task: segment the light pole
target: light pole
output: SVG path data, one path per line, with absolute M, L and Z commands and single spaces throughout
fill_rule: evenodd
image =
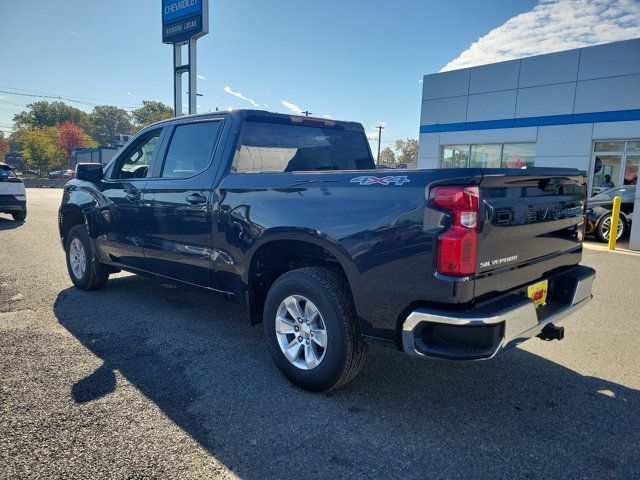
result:
M 380 125 L 376 127 L 379 131 L 378 140 L 378 148 L 377 159 L 376 161 L 377 165 L 380 165 L 380 158 L 381 138 L 381 132 L 383 128 L 384 130 L 384 126 Z

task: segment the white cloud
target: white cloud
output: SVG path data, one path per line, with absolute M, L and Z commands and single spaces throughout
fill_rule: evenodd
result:
M 72 31 L 68 31 L 69 35 L 72 36 L 82 38 L 86 38 L 86 36 L 82 34 Z
M 248 98 L 242 94 L 238 92 L 233 91 L 230 86 L 224 86 L 224 91 L 229 94 L 237 97 L 248 102 L 254 106 L 255 107 L 259 107 L 259 104 L 252 99 Z
M 334 117 L 330 115 L 326 114 L 322 115 L 323 118 L 329 119 L 333 119 Z
M 376 122 L 375 124 L 371 125 L 370 129 L 366 134 L 368 140 L 373 141 L 377 141 L 378 139 L 379 131 L 377 127 L 380 126 L 386 127 L 387 123 L 385 122 Z M 384 136 L 384 129 L 383 127 L 383 131 L 382 135 Z
M 442 68 L 441 71 L 453 70 L 478 65 L 503 61 L 529 56 L 640 37 L 640 3 L 635 0 L 539 0 L 538 4 L 530 11 L 517 15 L 479 39 L 457 57 Z
M 291 111 L 295 113 L 300 114 L 302 113 L 302 109 L 296 105 L 292 103 L 282 99 L 281 103 L 282 105 Z
M 132 93 L 129 91 L 127 91 L 126 94 L 128 96 L 132 96 Z
M 203 80 L 204 80 L 207 78 L 203 75 L 197 75 L 197 78 Z

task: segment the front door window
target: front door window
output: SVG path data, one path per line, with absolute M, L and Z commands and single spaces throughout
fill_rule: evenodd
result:
M 128 150 L 118 162 L 114 170 L 113 178 L 118 179 L 136 179 L 145 178 L 151 175 L 151 164 L 154 154 L 159 142 L 159 139 L 162 129 L 158 129 L 150 132 L 142 137 L 133 145 Z

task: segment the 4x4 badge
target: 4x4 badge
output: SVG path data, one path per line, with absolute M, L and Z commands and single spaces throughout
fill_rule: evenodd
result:
M 392 183 L 396 185 L 400 186 L 411 181 L 407 176 L 388 176 L 384 177 L 368 176 L 361 176 L 359 177 L 353 178 L 349 181 L 352 183 L 357 183 L 360 185 L 374 185 L 372 184 L 388 185 Z

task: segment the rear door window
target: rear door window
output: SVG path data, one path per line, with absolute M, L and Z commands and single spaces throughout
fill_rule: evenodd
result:
M 203 171 L 210 165 L 223 122 L 219 121 L 208 121 L 180 125 L 176 126 L 169 144 L 161 175 L 162 178 L 186 178 L 194 176 Z

